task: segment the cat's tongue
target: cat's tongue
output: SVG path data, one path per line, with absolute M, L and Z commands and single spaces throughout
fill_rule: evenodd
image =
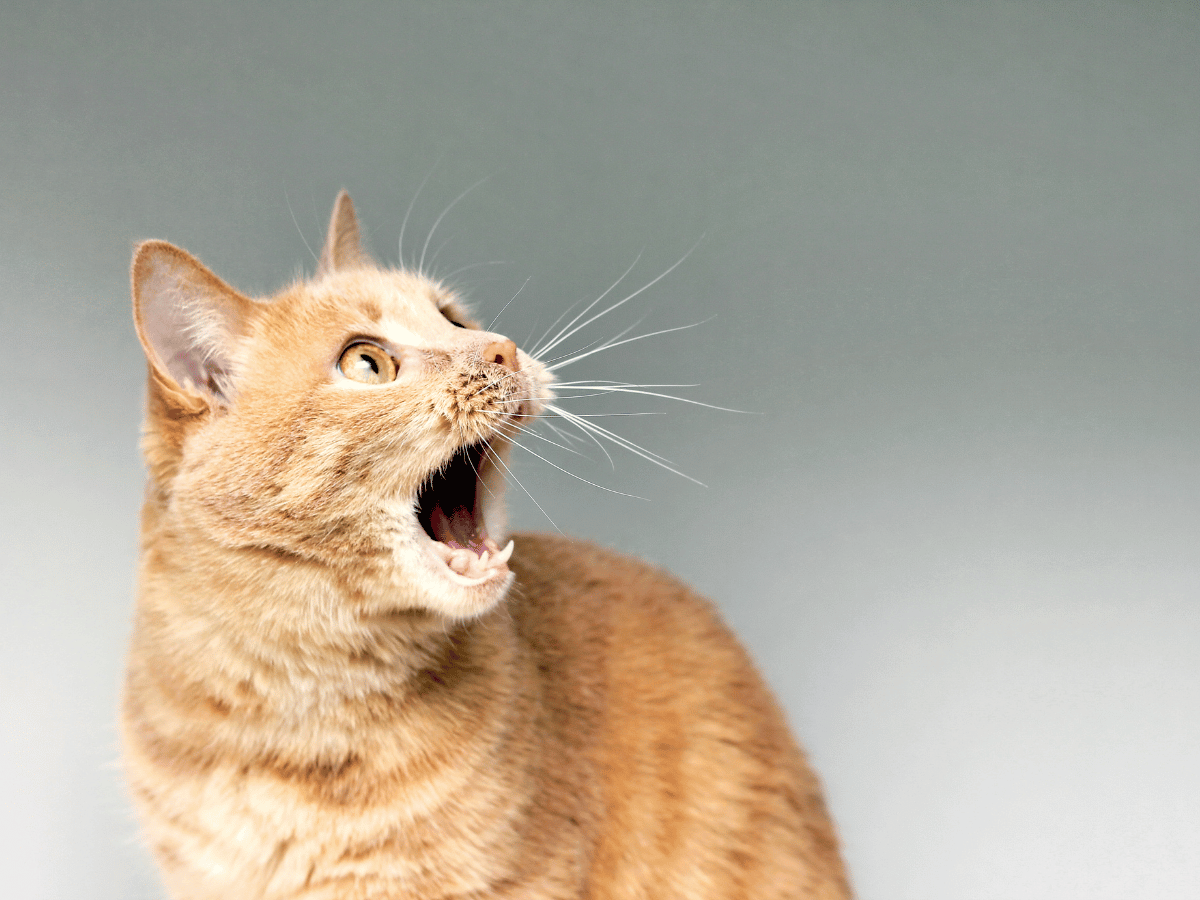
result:
M 486 548 L 487 534 L 482 522 L 468 509 L 464 507 L 456 508 L 448 513 L 439 505 L 432 510 L 430 517 L 430 526 L 434 539 L 456 549 L 468 549 L 480 556 Z

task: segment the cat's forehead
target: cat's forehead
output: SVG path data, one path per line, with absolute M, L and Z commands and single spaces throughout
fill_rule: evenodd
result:
M 379 335 L 398 342 L 420 344 L 428 341 L 432 333 L 442 332 L 447 325 L 445 312 L 460 312 L 460 303 L 452 291 L 441 284 L 424 276 L 406 271 L 364 269 L 332 273 L 320 279 L 295 285 L 270 303 L 268 316 L 272 330 L 301 323 L 306 329 L 338 333 L 354 332 Z

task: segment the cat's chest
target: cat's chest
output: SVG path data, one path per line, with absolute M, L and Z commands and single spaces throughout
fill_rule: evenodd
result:
M 339 771 L 332 767 L 303 770 L 222 766 L 203 775 L 159 785 L 153 816 L 163 818 L 162 857 L 170 862 L 167 882 L 176 886 L 181 897 L 260 898 L 341 897 L 337 886 L 354 885 L 365 892 L 386 890 L 388 896 L 472 895 L 515 878 L 524 868 L 510 777 L 487 776 L 474 766 L 440 767 L 420 777 L 366 781 L 360 771 L 366 765 L 352 758 Z

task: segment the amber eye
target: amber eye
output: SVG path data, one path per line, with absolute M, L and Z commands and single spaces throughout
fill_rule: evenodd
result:
M 339 358 L 338 367 L 342 374 L 354 381 L 369 384 L 380 384 L 394 381 L 396 374 L 396 366 L 391 356 L 380 348 L 370 343 L 361 342 L 350 345 Z

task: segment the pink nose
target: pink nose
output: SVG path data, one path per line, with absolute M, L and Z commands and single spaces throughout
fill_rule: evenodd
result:
M 503 366 L 511 372 L 515 372 L 519 370 L 516 344 L 511 340 L 506 338 L 492 342 L 483 349 L 482 358 L 487 362 Z

